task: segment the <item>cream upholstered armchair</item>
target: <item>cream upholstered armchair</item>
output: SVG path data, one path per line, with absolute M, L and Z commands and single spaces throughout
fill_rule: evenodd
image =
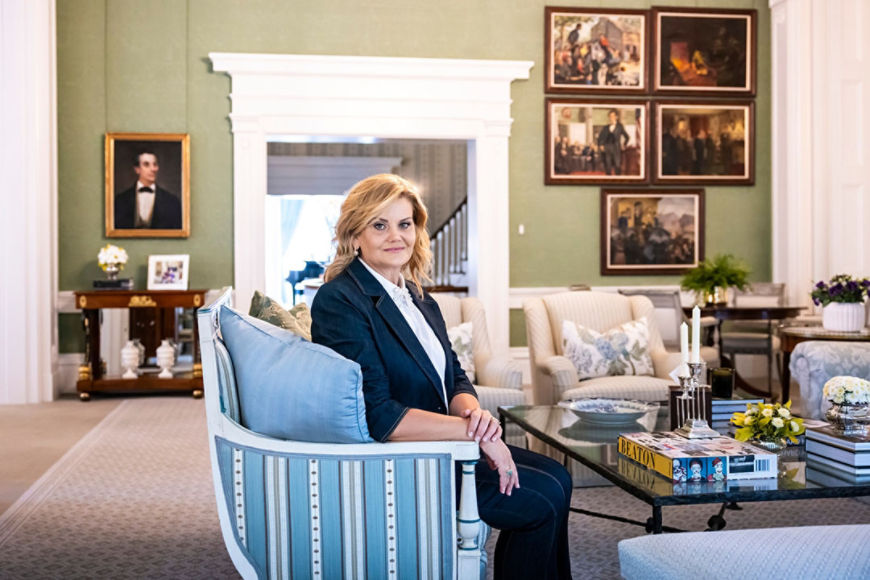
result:
M 434 293 L 430 295 L 437 301 L 448 330 L 466 322 L 472 322 L 472 349 L 475 371 L 474 384 L 482 407 L 497 417 L 497 407 L 526 404 L 526 397 L 522 389 L 522 370 L 520 364 L 506 356 L 495 356 L 492 351 L 489 339 L 484 308 L 480 300 L 474 297 L 460 298 L 448 294 Z M 525 446 L 525 437 L 522 430 L 516 424 L 510 424 L 507 429 L 506 442 L 519 446 Z
M 653 401 L 663 401 L 668 399 L 668 386 L 673 382 L 668 375 L 679 363 L 680 354 L 666 351 L 657 327 L 653 303 L 646 296 L 624 296 L 616 293 L 596 292 L 565 292 L 524 301 L 524 308 L 532 374 L 532 396 L 534 405 L 550 405 L 562 400 L 584 397 L 603 397 L 626 398 Z M 562 336 L 562 321 L 569 320 L 602 333 L 622 324 L 646 316 L 649 326 L 649 349 L 654 369 L 654 376 L 606 376 L 579 381 L 577 371 L 571 361 L 563 355 Z

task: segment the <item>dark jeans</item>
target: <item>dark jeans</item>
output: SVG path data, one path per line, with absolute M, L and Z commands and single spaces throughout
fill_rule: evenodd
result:
M 524 449 L 509 446 L 518 471 L 520 489 L 513 489 L 511 497 L 500 493 L 498 472 L 491 469 L 483 456 L 477 464 L 476 475 L 479 513 L 482 520 L 500 531 L 494 554 L 494 579 L 570 579 L 571 575 L 567 530 L 567 522 L 572 490 L 572 478 L 562 465 L 550 458 Z

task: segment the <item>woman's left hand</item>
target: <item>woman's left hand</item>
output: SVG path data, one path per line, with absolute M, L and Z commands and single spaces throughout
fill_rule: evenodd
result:
M 481 408 L 467 409 L 462 411 L 461 416 L 468 419 L 468 436 L 472 439 L 478 442 L 486 442 L 493 441 L 501 437 L 502 431 L 499 421 L 486 410 Z

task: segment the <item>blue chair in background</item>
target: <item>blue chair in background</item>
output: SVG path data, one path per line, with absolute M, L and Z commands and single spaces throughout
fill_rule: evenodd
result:
M 833 376 L 852 376 L 870 380 L 870 342 L 829 341 L 806 341 L 798 344 L 792 353 L 789 363 L 789 369 L 792 377 L 798 382 L 801 396 L 803 417 L 814 419 L 821 419 L 830 403 L 823 398 L 823 386 Z

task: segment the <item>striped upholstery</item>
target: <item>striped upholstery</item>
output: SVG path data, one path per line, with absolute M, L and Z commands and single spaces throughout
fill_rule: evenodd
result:
M 241 447 L 217 437 L 218 458 L 229 510 L 236 525 L 236 538 L 248 558 L 262 578 L 401 578 L 410 577 L 431 578 L 452 577 L 454 572 L 451 553 L 455 522 L 449 510 L 440 510 L 442 490 L 450 490 L 454 474 L 450 455 L 425 455 L 396 459 L 380 457 L 356 459 L 269 452 Z
M 226 548 L 240 575 L 245 579 L 260 578 L 484 578 L 486 573 L 485 551 L 481 549 L 490 531 L 478 517 L 474 470 L 480 451 L 474 442 L 439 441 L 390 443 L 330 444 L 280 440 L 255 433 L 239 425 L 239 401 L 232 361 L 220 338 L 218 311 L 231 302 L 232 288 L 225 288 L 218 300 L 198 310 L 197 319 L 202 357 L 205 402 L 218 515 Z M 457 478 L 456 468 L 461 465 L 461 477 Z

